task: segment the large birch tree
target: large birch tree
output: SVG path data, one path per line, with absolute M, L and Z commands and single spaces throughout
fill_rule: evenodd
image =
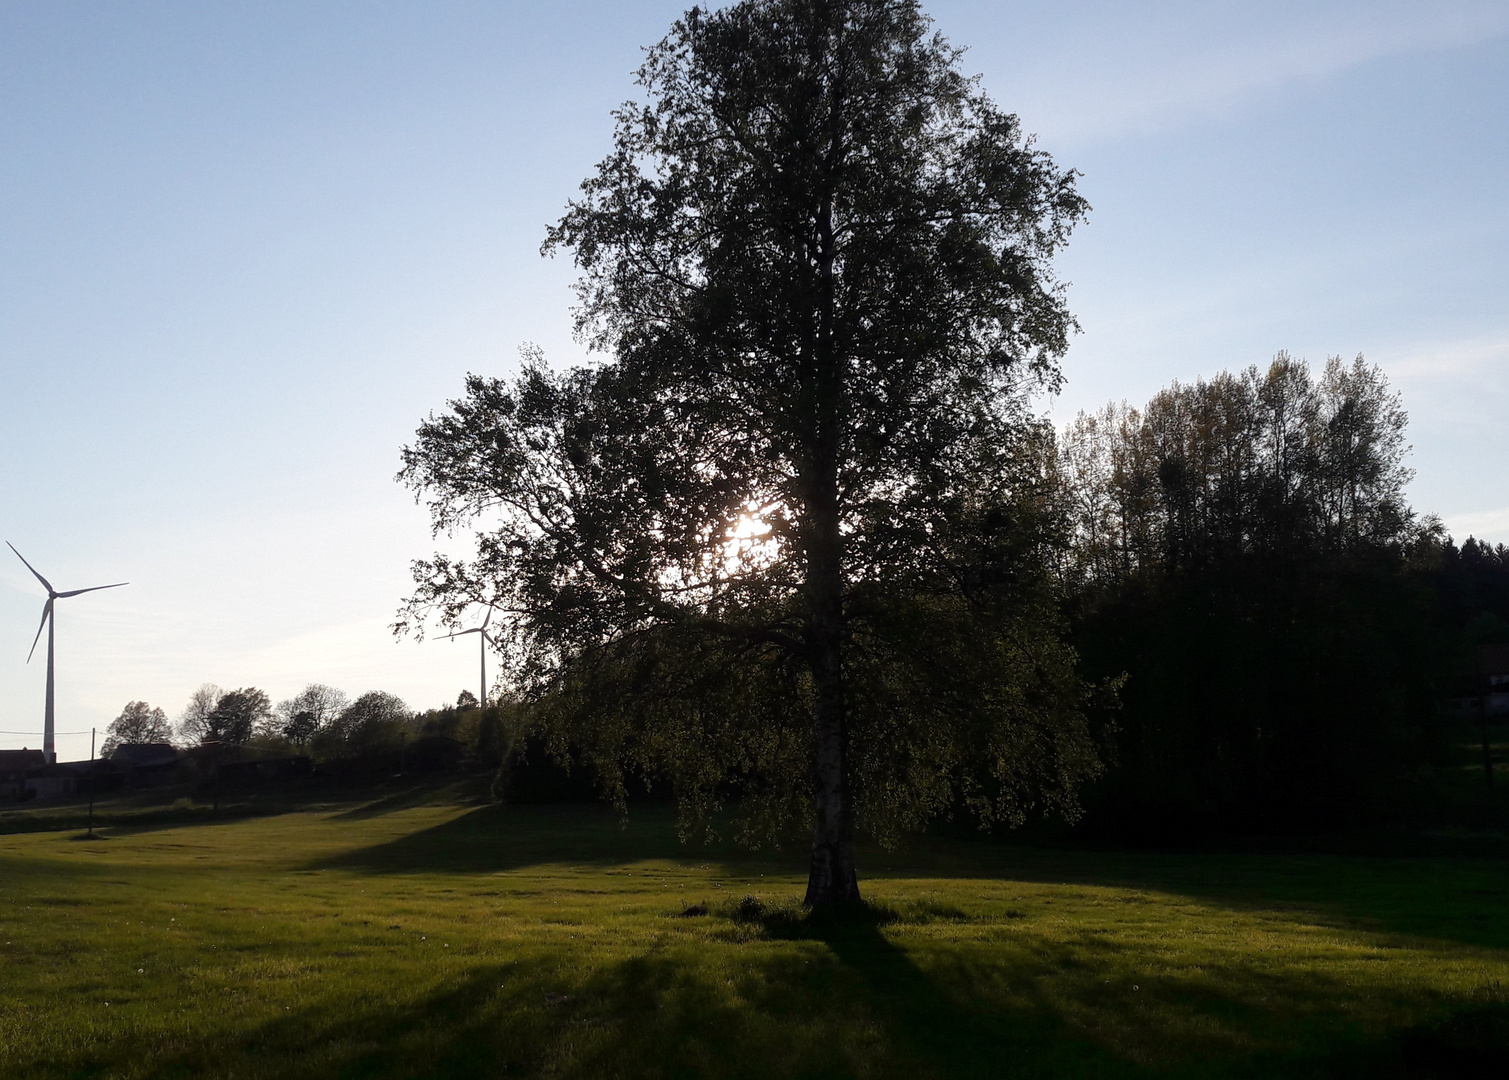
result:
M 1047 437 L 1025 408 L 1031 390 L 1053 385 L 1073 322 L 1050 260 L 1088 209 L 1074 181 L 960 70 L 961 57 L 910 0 L 748 0 L 712 14 L 693 8 L 647 56 L 637 78 L 643 96 L 619 109 L 612 149 L 547 236 L 546 252 L 569 251 L 580 270 L 577 331 L 606 361 L 557 374 L 535 356 L 515 382 L 478 377 L 406 450 L 403 477 L 430 505 L 437 530 L 476 529 L 476 558 L 421 561 L 402 629 L 436 615 L 452 626 L 477 604 L 494 608 L 497 646 L 518 686 L 532 693 L 558 745 L 573 744 L 619 798 L 625 769 L 671 782 L 684 808 L 703 812 L 735 799 L 753 836 L 795 819 L 812 829 L 808 904 L 858 900 L 853 841 L 857 825 L 883 838 L 962 808 L 987 821 L 1017 821 L 1034 806 L 1073 812 L 1076 785 L 1097 767 L 1040 552 L 1053 532 L 1044 499 Z

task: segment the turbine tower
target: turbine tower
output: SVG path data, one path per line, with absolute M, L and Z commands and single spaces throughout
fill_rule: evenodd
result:
M 44 606 L 42 620 L 27 659 L 29 664 L 44 627 L 48 630 L 48 643 L 43 751 L 47 763 L 52 764 L 56 762 L 55 743 L 55 700 L 54 685 L 55 659 L 54 655 L 55 601 L 93 591 L 123 586 L 126 582 L 59 592 L 7 540 L 7 544 L 48 591 L 48 598 Z
M 481 626 L 451 633 L 445 636 L 452 639 L 469 634 L 479 634 L 481 673 L 478 702 L 480 708 L 485 707 L 487 699 L 486 692 L 487 683 L 486 676 L 486 648 L 488 644 L 496 645 L 496 642 L 487 631 L 487 627 L 493 610 L 490 606 Z

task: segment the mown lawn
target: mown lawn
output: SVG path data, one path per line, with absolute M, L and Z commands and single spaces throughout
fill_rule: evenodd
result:
M 0 1075 L 7 1077 L 832 1076 L 1237 1077 L 1509 1075 L 1509 864 L 1501 859 L 1049 851 L 958 840 L 924 840 L 899 853 L 865 851 L 861 869 L 875 915 L 829 922 L 800 917 L 801 853 L 756 858 L 677 845 L 668 813 L 651 808 L 623 827 L 610 811 L 592 807 L 494 808 L 422 791 L 404 797 L 244 818 L 172 817 L 106 830 L 109 840 L 81 841 L 77 829 L 0 834 Z M 707 904 L 707 917 L 678 917 L 694 903 Z

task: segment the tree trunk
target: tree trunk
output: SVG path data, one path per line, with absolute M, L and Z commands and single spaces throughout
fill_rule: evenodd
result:
M 815 823 L 808 886 L 803 904 L 813 907 L 860 900 L 854 857 L 852 817 L 848 797 L 844 759 L 846 746 L 844 689 L 841 662 L 842 608 L 839 567 L 835 559 L 830 567 L 816 566 L 809 581 L 814 607 L 810 646 L 812 651 L 811 666 L 816 691 L 814 787 Z
M 843 535 L 841 525 L 839 469 L 843 364 L 834 346 L 834 258 L 833 203 L 826 197 L 818 214 L 819 256 L 819 299 L 809 378 L 815 424 L 811 428 L 806 589 L 808 608 L 807 645 L 816 694 L 814 717 L 814 804 L 816 820 L 805 905 L 814 907 L 860 900 L 854 861 L 852 817 L 848 799 L 844 757 L 846 749 L 845 702 L 842 659 L 844 626 Z

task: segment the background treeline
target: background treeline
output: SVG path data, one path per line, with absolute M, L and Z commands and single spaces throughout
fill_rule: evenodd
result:
M 122 745 L 170 744 L 183 753 L 172 779 L 176 784 L 217 783 L 228 777 L 245 784 L 273 780 L 284 785 L 299 778 L 368 781 L 435 770 L 492 772 L 494 797 L 520 803 L 592 800 L 599 794 L 592 772 L 548 751 L 535 714 L 520 699 L 499 693 L 483 706 L 471 691 L 462 690 L 454 704 L 416 712 L 394 694 L 372 690 L 353 699 L 337 688 L 317 683 L 274 705 L 265 691 L 253 686 L 229 690 L 208 683 L 195 690 L 175 723 L 163 710 L 140 700 L 128 703 L 107 730 L 100 756 L 109 760 Z M 634 787 L 635 795 L 647 795 L 642 786 Z
M 1377 367 L 1332 358 L 1319 373 L 1281 353 L 1269 367 L 1167 388 L 1140 410 L 1122 405 L 1079 416 L 1061 435 L 1056 455 L 1066 536 L 1060 570 L 1073 642 L 1089 679 L 1122 678 L 1119 711 L 1106 719 L 1103 735 L 1110 769 L 1086 796 L 1092 827 L 1153 834 L 1240 828 L 1328 827 L 1433 812 L 1454 736 L 1445 701 L 1481 643 L 1509 639 L 1509 552 L 1472 541 L 1456 547 L 1433 517 L 1417 518 L 1405 499 L 1406 412 Z
M 1378 368 L 1332 358 L 1319 372 L 1281 353 L 1270 366 L 1167 387 L 1141 409 L 1115 404 L 1029 442 L 1038 461 L 1016 517 L 999 527 L 1004 537 L 970 574 L 1019 584 L 1003 592 L 1020 609 L 1023 580 L 1037 601 L 1015 617 L 1043 633 L 1007 635 L 1032 665 L 1059 662 L 1039 644 L 1068 641 L 1083 685 L 1099 688 L 1094 722 L 1104 769 L 1083 792 L 1080 828 L 1093 834 L 1157 840 L 1217 832 L 1327 828 L 1378 822 L 1479 820 L 1483 782 L 1461 747 L 1478 732 L 1449 706 L 1453 695 L 1471 695 L 1477 648 L 1509 641 L 1509 550 L 1469 540 L 1457 546 L 1436 520 L 1409 507 L 1405 409 Z M 610 788 L 569 728 L 552 719 L 563 703 L 560 689 L 535 701 L 505 697 L 483 706 L 467 691 L 453 705 L 419 712 L 380 690 L 351 699 L 333 687 L 315 684 L 275 706 L 258 688 L 200 687 L 174 724 L 143 702 L 130 703 L 111 727 L 105 755 L 118 743 L 172 741 L 212 762 L 281 754 L 305 756 L 328 774 L 387 774 L 432 759 L 495 770 L 494 795 L 520 802 L 595 798 Z M 907 645 L 950 678 L 960 669 L 955 644 L 928 639 Z M 674 784 L 651 774 L 628 777 L 628 798 L 664 797 Z
M 471 692 L 463 690 L 455 704 L 422 711 L 411 710 L 397 695 L 375 690 L 353 699 L 337 688 L 313 683 L 293 697 L 273 705 L 268 695 L 256 686 L 227 690 L 207 683 L 196 690 L 174 725 L 163 710 L 142 701 L 129 702 L 109 727 L 100 754 L 108 759 L 122 744 L 167 743 L 217 762 L 303 755 L 315 762 L 367 762 L 378 768 L 402 766 L 406 757 L 419 764 L 430 758 L 465 758 L 470 762 L 491 767 L 501 766 L 518 724 L 511 722 L 518 708 L 505 700 L 482 707 Z

